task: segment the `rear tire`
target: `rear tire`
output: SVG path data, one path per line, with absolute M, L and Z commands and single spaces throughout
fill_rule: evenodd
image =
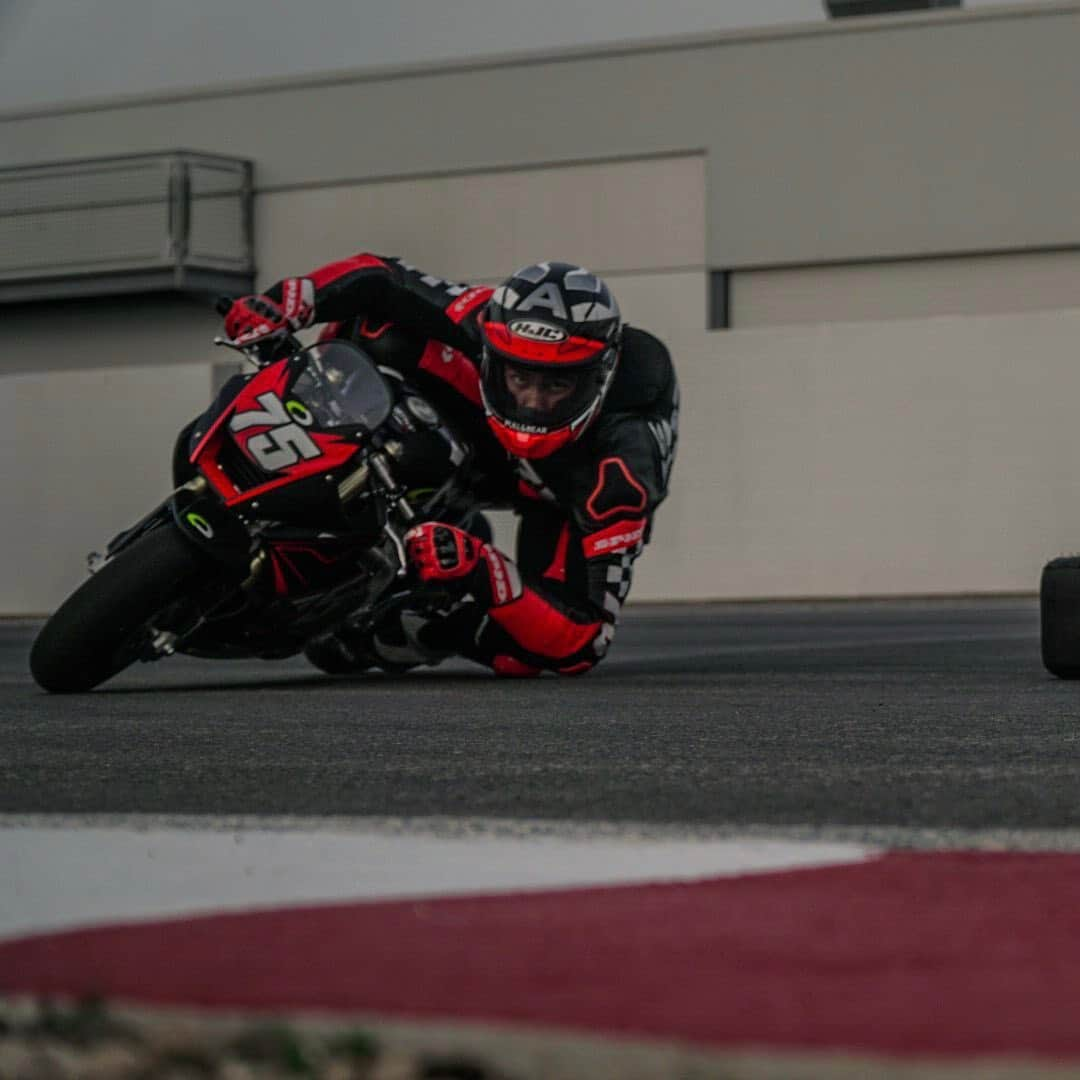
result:
M 88 691 L 136 661 L 145 645 L 145 633 L 155 616 L 184 595 L 194 584 L 204 582 L 209 560 L 171 524 L 153 529 L 116 555 L 92 577 L 83 583 L 53 614 L 34 641 L 30 656 L 30 668 L 35 681 L 45 690 L 56 693 Z
M 1048 671 L 1062 679 L 1080 679 L 1080 555 L 1071 555 L 1053 559 L 1044 566 L 1040 586 L 1041 645 L 1043 662 Z

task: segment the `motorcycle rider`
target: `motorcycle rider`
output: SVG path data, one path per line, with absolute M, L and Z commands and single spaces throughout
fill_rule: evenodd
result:
M 466 530 L 440 521 L 419 523 L 405 535 L 407 556 L 420 582 L 436 584 L 453 602 L 436 614 L 402 606 L 365 636 L 342 631 L 311 645 L 308 658 L 328 671 L 398 670 L 458 653 L 508 676 L 585 673 L 603 657 L 613 637 L 617 616 L 630 588 L 633 562 L 649 538 L 653 515 L 666 494 L 677 440 L 678 386 L 668 350 L 645 330 L 623 324 L 616 301 L 603 280 L 579 266 L 549 261 L 522 268 L 496 288 L 455 284 L 424 273 L 396 258 L 361 254 L 276 283 L 262 295 L 235 299 L 225 317 L 226 334 L 239 346 L 325 322 L 321 338 L 353 339 L 379 362 L 399 372 L 463 427 L 488 475 L 489 505 L 510 505 L 521 516 L 514 562 L 495 548 L 485 518 L 475 513 Z

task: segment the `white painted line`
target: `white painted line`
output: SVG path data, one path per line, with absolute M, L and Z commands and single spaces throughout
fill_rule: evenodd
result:
M 761 839 L 652 839 L 476 836 L 443 837 L 396 831 L 291 830 L 128 827 L 55 828 L 36 826 L 0 828 L 0 937 L 110 922 L 295 904 L 468 894 L 656 881 L 684 880 L 853 862 L 877 853 L 862 844 Z

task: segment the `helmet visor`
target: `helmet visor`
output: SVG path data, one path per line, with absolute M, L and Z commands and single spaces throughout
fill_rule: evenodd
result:
M 513 430 L 533 434 L 546 434 L 585 420 L 603 393 L 608 369 L 608 350 L 585 363 L 562 367 L 522 363 L 510 360 L 491 348 L 485 348 L 482 384 L 486 405 L 493 415 Z

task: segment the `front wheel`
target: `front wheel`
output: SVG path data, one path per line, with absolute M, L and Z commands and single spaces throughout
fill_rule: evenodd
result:
M 30 668 L 35 681 L 46 691 L 59 693 L 91 690 L 139 658 L 147 642 L 147 631 L 156 616 L 205 579 L 210 560 L 170 524 L 152 530 L 121 551 L 75 591 L 51 616 L 34 642 L 30 656 Z
M 1063 679 L 1080 679 L 1080 555 L 1070 555 L 1053 559 L 1044 566 L 1040 586 L 1041 647 L 1044 666 L 1053 674 Z

